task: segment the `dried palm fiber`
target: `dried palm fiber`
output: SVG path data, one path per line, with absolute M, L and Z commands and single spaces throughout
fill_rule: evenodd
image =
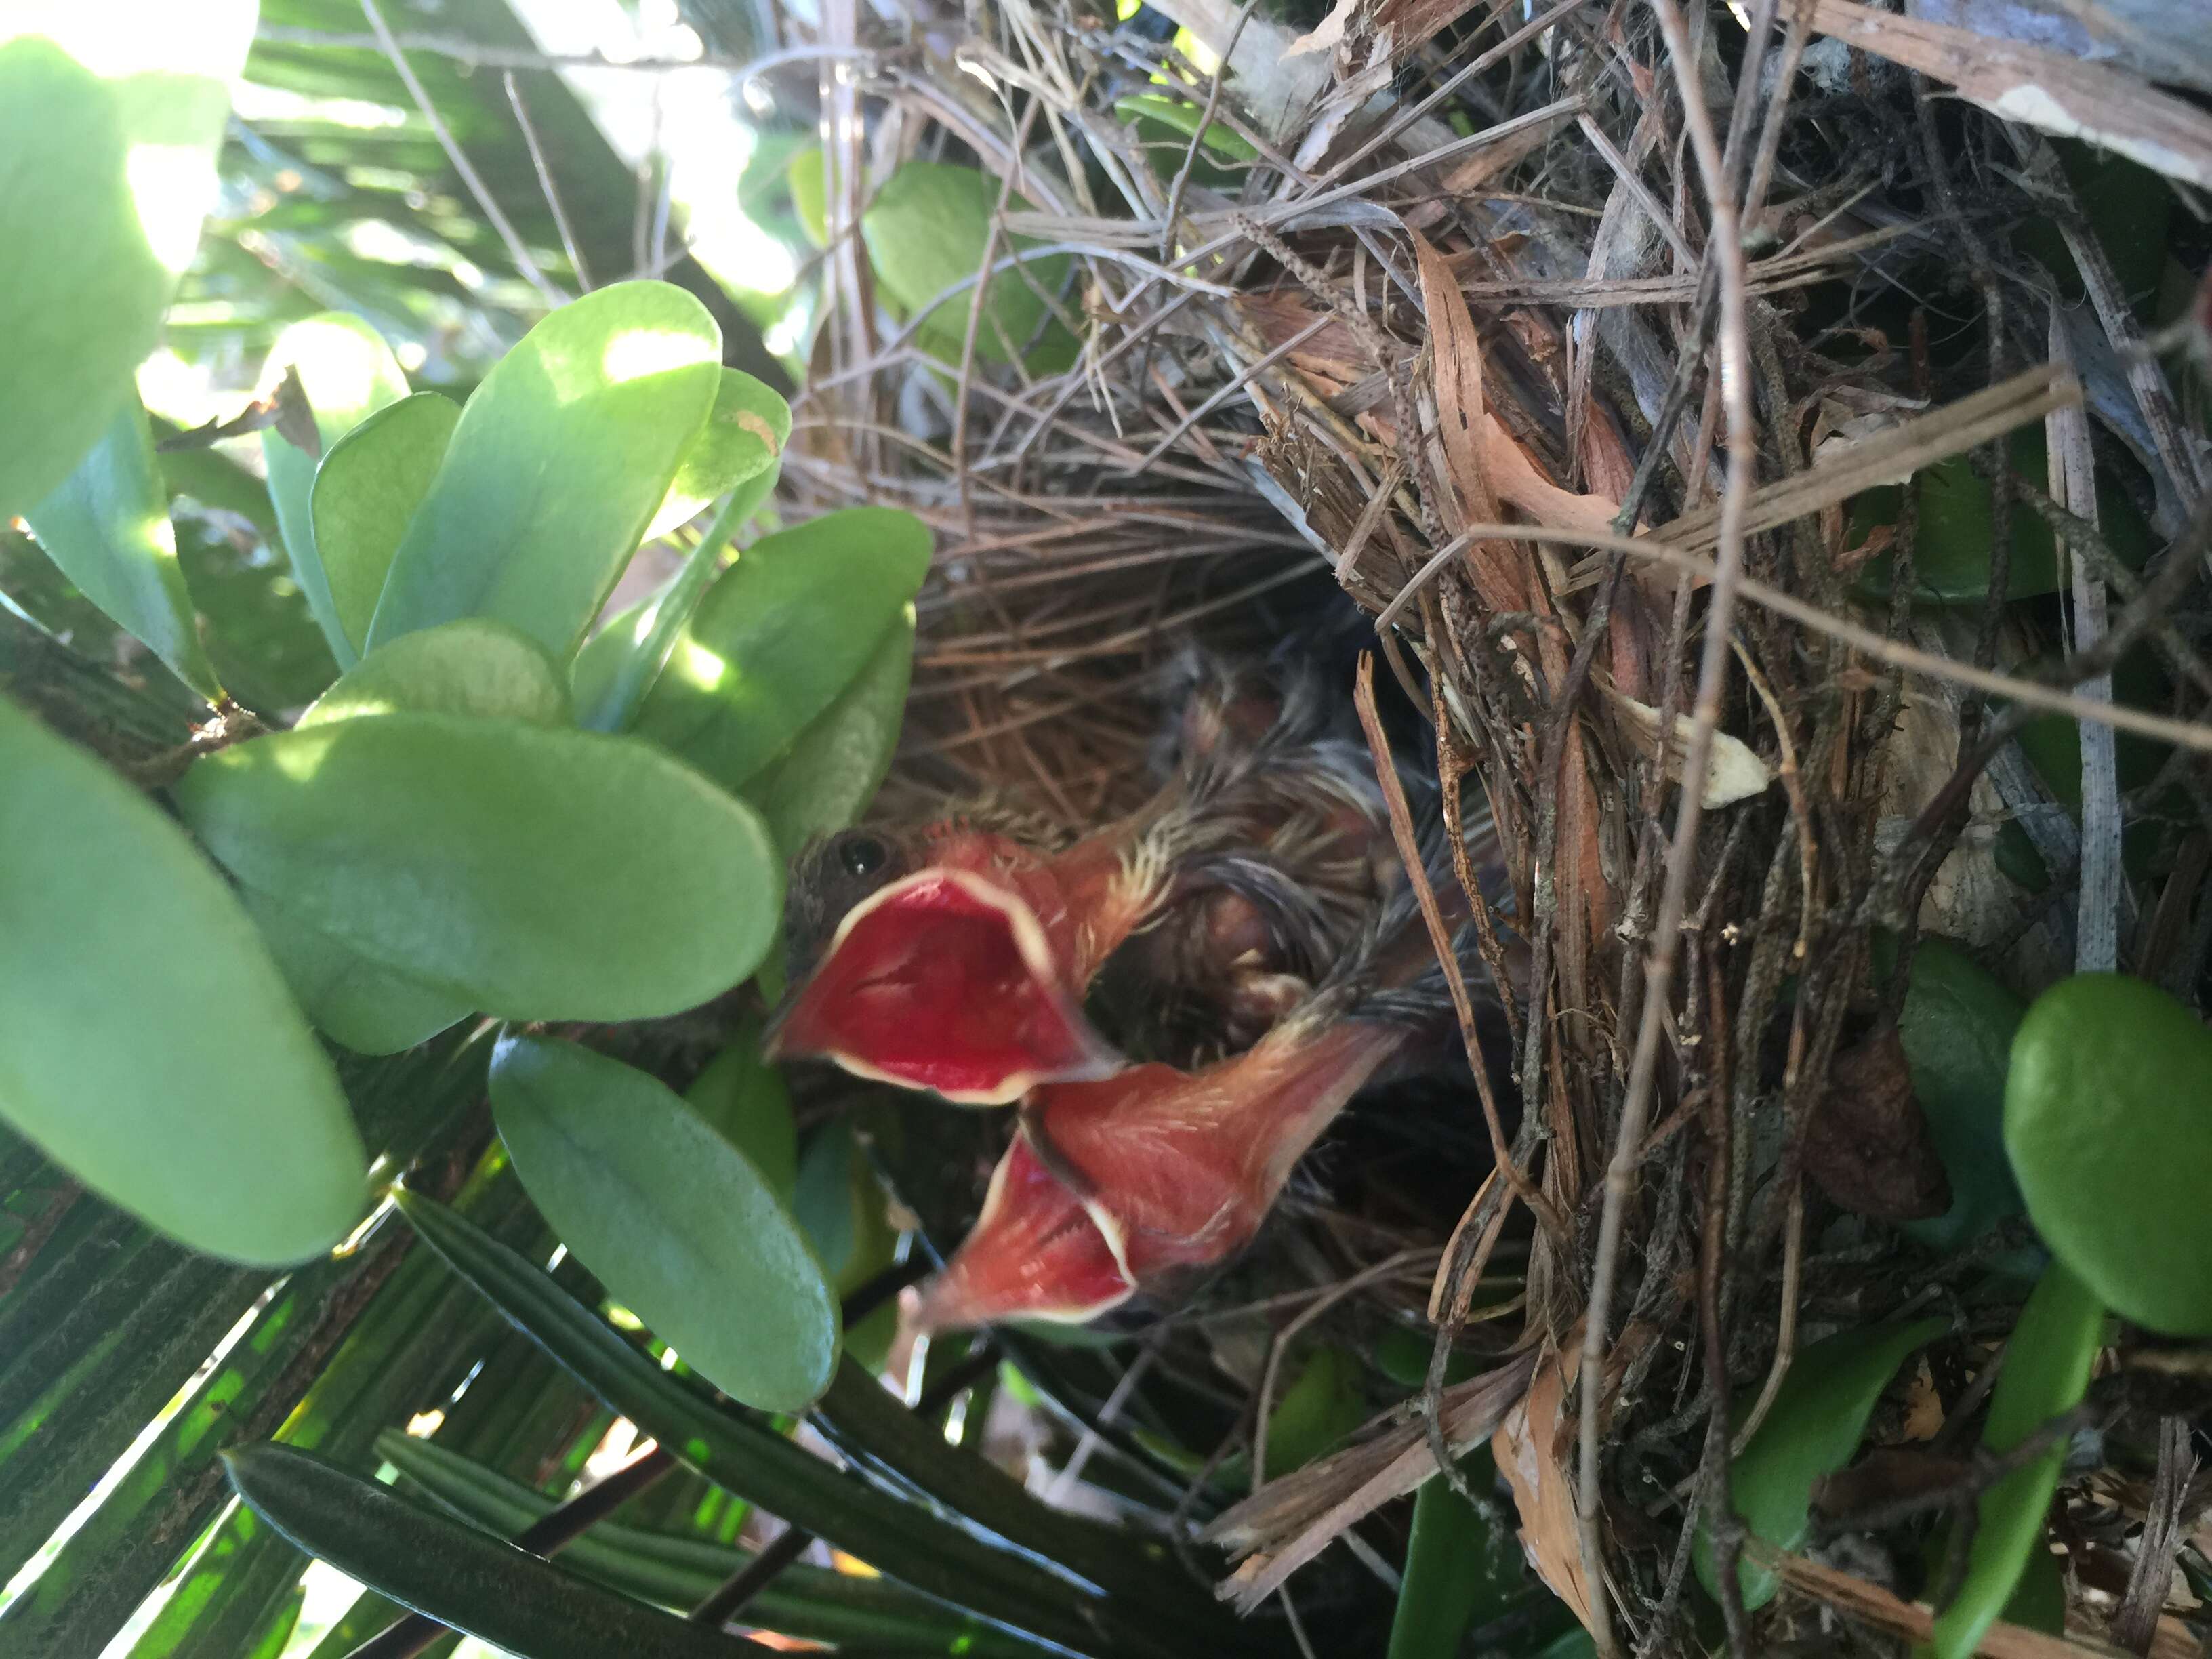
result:
M 1834 1291 L 1868 1322 L 1925 1298 L 1926 1274 L 1878 1240 L 1837 1286 L 1806 1267 L 1807 1231 L 1835 1213 L 1800 1178 L 1834 1058 L 1887 1015 L 1872 937 L 1936 927 L 2017 959 L 2071 964 L 2087 934 L 2115 927 L 2167 969 L 2193 949 L 2179 923 L 2021 903 L 1993 872 L 1996 826 L 2019 823 L 2055 871 L 2117 857 L 2118 813 L 2057 814 L 1990 695 L 2205 751 L 2205 667 L 2172 614 L 2203 551 L 2203 442 L 2099 251 L 2043 131 L 2101 135 L 2189 179 L 2212 154 L 2202 113 L 2117 68 L 2011 42 L 1977 55 L 1971 6 L 1900 28 L 1841 0 L 1680 10 L 1676 0 L 1509 7 L 1444 0 L 1346 0 L 1315 29 L 1194 0 L 1166 8 L 1230 76 L 1079 8 L 988 3 L 894 27 L 832 0 L 820 27 L 828 234 L 821 325 L 787 471 L 798 512 L 886 501 L 922 514 L 939 536 L 897 791 L 1015 790 L 1076 825 L 1129 804 L 1157 726 L 1149 677 L 1193 632 L 1256 649 L 1345 597 L 1379 623 L 1386 672 L 1437 724 L 1426 762 L 1498 823 L 1510 902 L 1480 908 L 1514 985 L 1505 1168 L 1471 1157 L 1449 1205 L 1433 1213 L 1311 1210 L 1302 1272 L 1437 1322 L 1439 1361 L 1450 1346 L 1536 1351 L 1547 1423 L 1516 1467 L 1532 1553 L 1610 1644 L 1679 1629 L 1683 1511 L 1645 1502 L 1717 1478 L 1711 1431 L 1731 1396 L 1770 1395 L 1798 1342 L 1800 1306 Z M 1913 610 L 1916 516 L 1855 526 L 1846 503 L 1951 457 L 1994 473 L 2007 432 L 2046 430 L 2048 453 L 2113 459 L 2166 555 L 2138 581 L 2121 573 L 2104 648 L 2075 624 L 2075 664 L 2027 670 L 2069 639 L 2047 612 Z M 860 227 L 877 191 L 915 157 L 979 164 L 1001 192 L 977 276 L 948 289 L 934 329 L 884 304 Z M 2169 709 L 2118 710 L 2079 670 L 2141 638 L 2176 684 Z M 1080 349 L 1063 368 L 1024 341 L 994 341 L 995 283 L 1030 283 Z M 2008 237 L 2033 217 L 2056 224 L 2079 266 L 2088 303 L 2068 307 Z M 1995 487 L 1991 592 L 2003 595 L 2008 520 L 2087 499 L 2057 471 L 2039 501 Z M 1243 142 L 1164 141 L 1116 105 L 1135 92 Z M 1291 1525 L 1341 1510 L 1375 1464 L 1353 1458 L 1343 1492 L 1300 1491 Z M 1491 1307 L 1474 1291 L 1486 1262 L 1525 1258 L 1526 1296 Z M 1254 1521 L 1240 1549 L 1312 1551 Z M 1936 104 L 1943 75 L 1976 104 Z

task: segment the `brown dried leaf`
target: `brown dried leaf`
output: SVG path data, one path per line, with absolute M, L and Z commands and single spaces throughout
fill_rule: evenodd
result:
M 1382 1432 L 1268 1484 L 1212 1522 L 1199 1536 L 1247 1558 L 1216 1593 L 1245 1613 L 1263 1601 L 1344 1532 L 1381 1505 L 1414 1491 L 1438 1473 L 1425 1424 L 1396 1423 Z M 1443 1390 L 1439 1408 L 1447 1446 L 1454 1456 L 1492 1434 L 1523 1395 L 1534 1364 L 1534 1354 L 1524 1352 L 1486 1373 Z
M 1547 1345 L 1523 1399 L 1508 1413 L 1492 1439 L 1496 1464 L 1511 1488 L 1522 1523 L 1519 1535 L 1530 1560 L 1547 1585 L 1567 1604 L 1587 1629 L 1592 1625 L 1591 1600 L 1581 1557 L 1578 1517 L 1570 1455 L 1572 1437 L 1564 1407 L 1567 1391 L 1578 1368 L 1579 1352 L 1560 1351 Z
M 1371 367 L 1371 356 L 1341 318 L 1331 318 L 1310 337 L 1289 352 L 1289 361 L 1303 370 L 1346 386 L 1358 379 Z M 1239 296 L 1237 305 L 1262 343 L 1271 349 L 1282 346 L 1321 319 L 1299 292 L 1289 289 L 1246 293 Z
M 1778 1552 L 1753 1537 L 1746 1541 L 1746 1553 L 1776 1571 L 1788 1588 L 1840 1611 L 1850 1617 L 1915 1643 L 1931 1641 L 1935 1613 L 1925 1603 L 1906 1601 L 1869 1582 L 1801 1556 Z M 2123 1650 L 2102 1644 L 2051 1635 L 2001 1621 L 1992 1624 L 1974 1651 L 1988 1659 L 2088 1659 L 2089 1656 L 2118 1656 Z M 2197 1644 L 2179 1620 L 2162 1620 L 2149 1650 L 2151 1659 L 2196 1659 Z
M 1939 1455 L 1915 1447 L 1888 1447 L 1875 1449 L 1851 1467 L 1826 1475 L 1814 1485 L 1813 1504 L 1824 1516 L 1844 1521 L 1861 1512 L 1906 1498 L 1918 1498 L 1956 1486 L 1972 1476 L 1971 1466 L 1962 1458 Z
M 1573 118 L 1571 112 L 1561 112 L 1559 115 L 1517 131 L 1468 155 L 1449 168 L 1440 180 L 1439 195 L 1444 202 L 1480 191 L 1547 143 L 1558 127 Z
M 1899 1035 L 1893 1024 L 1836 1057 L 1827 1091 L 1808 1125 L 1805 1170 L 1828 1197 L 1845 1210 L 1893 1224 L 1942 1214 L 1951 1203 L 1948 1176 L 1929 1138 Z
M 1570 528 L 1601 535 L 1612 533 L 1612 522 L 1620 512 L 1620 502 L 1595 493 L 1581 493 L 1562 488 L 1544 476 L 1527 453 L 1495 416 L 1484 413 L 1477 428 L 1478 451 L 1488 482 L 1498 498 L 1527 514 L 1535 523 L 1549 527 Z
M 1413 233 L 1419 278 L 1431 334 L 1432 372 L 1440 442 L 1447 468 L 1443 509 L 1448 531 L 1455 532 L 1468 522 L 1495 522 L 1499 516 L 1498 500 L 1486 477 L 1482 458 L 1481 424 L 1486 417 L 1480 339 L 1469 310 L 1448 264 L 1425 237 Z M 1527 577 L 1510 545 L 1490 543 L 1470 548 L 1466 566 L 1480 602 L 1491 611 L 1516 611 L 1528 608 Z
M 1723 807 L 1765 792 L 1777 775 L 1749 746 L 1730 734 L 1717 730 L 1711 734 L 1701 794 L 1702 805 L 1709 809 Z M 1609 695 L 1631 741 L 1648 757 L 1656 756 L 1661 746 L 1661 710 L 1613 690 Z M 1681 781 L 1682 764 L 1693 726 L 1689 716 L 1674 716 L 1674 741 L 1667 746 L 1666 766 L 1668 778 Z

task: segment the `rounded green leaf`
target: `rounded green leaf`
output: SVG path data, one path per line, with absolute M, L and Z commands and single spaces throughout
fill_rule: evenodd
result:
M 356 1053 L 374 1055 L 396 1054 L 419 1045 L 468 1015 L 472 1009 L 447 991 L 422 984 L 404 974 L 370 960 L 339 940 L 299 921 L 290 909 L 251 888 L 240 888 L 240 896 L 292 994 L 317 1030 Z
M 363 1209 L 365 1158 L 334 1075 L 231 892 L 163 815 L 118 778 L 8 703 L 0 702 L 0 978 L 9 1013 L 0 1024 L 0 1115 L 91 1188 L 198 1249 L 261 1265 L 309 1259 L 345 1236 Z
M 689 769 L 632 740 L 465 716 L 405 713 L 361 717 L 264 737 L 202 758 L 175 791 L 187 822 L 238 879 L 285 907 L 295 919 L 375 962 L 502 1018 L 611 1020 L 664 1016 L 699 1004 L 741 980 L 757 966 L 776 923 L 783 870 L 757 816 Z
M 189 8 L 143 3 L 123 10 L 70 0 L 16 0 L 0 15 L 0 338 L 9 342 L 8 394 L 0 403 L 0 524 L 45 497 L 64 480 L 127 398 L 133 370 L 154 347 L 174 280 L 191 258 L 216 185 L 214 161 L 229 110 L 228 89 L 251 44 L 256 10 L 252 0 L 213 0 Z
M 109 427 L 62 485 L 27 514 L 40 545 L 89 600 L 153 651 L 183 682 L 211 702 L 222 692 L 198 636 L 194 607 L 179 565 L 166 483 L 155 465 L 148 418 L 134 392 L 126 396 Z
M 370 644 L 465 616 L 491 617 L 530 634 L 565 665 L 573 655 L 667 494 L 679 464 L 708 417 L 721 380 L 720 331 L 699 301 L 669 283 L 631 281 L 599 289 L 547 315 L 493 368 L 465 405 L 439 471 L 398 548 L 370 628 Z
M 2055 1255 L 2116 1311 L 2152 1329 L 2181 1336 L 2212 1333 L 2212 1035 L 2180 1003 L 2147 982 L 2114 975 L 2077 975 L 2049 989 L 2031 1007 L 2014 1039 L 2004 1106 L 2004 1143 L 2032 1220 Z
M 789 1097 L 780 1071 L 760 1056 L 758 1030 L 747 1030 L 708 1063 L 685 1092 L 684 1098 L 699 1117 L 737 1148 L 759 1172 L 771 1191 L 787 1204 L 791 1200 L 797 1171 L 797 1137 Z
M 403 636 L 362 659 L 301 715 L 295 730 L 356 717 L 404 711 L 505 718 L 550 727 L 569 724 L 566 685 L 540 646 L 501 623 L 471 619 Z M 369 1054 L 392 1054 L 415 1046 L 465 1017 L 472 1008 L 451 993 L 366 957 L 337 939 L 307 924 L 268 895 L 246 888 L 246 904 L 293 992 L 318 1029 L 351 1050 Z
M 425 392 L 402 398 L 372 414 L 336 441 L 314 472 L 310 496 L 313 539 L 336 619 L 354 649 L 362 648 L 396 550 L 437 473 L 460 414 L 459 407 L 441 394 Z
M 646 1073 L 566 1042 L 529 1036 L 504 1038 L 493 1055 L 490 1087 L 496 1123 L 526 1189 L 562 1240 L 609 1289 L 699 1373 L 733 1398 L 763 1409 L 794 1413 L 805 1410 L 830 1383 L 839 1351 L 839 1307 L 805 1237 L 758 1169 L 666 1087 Z
M 1948 1251 L 1984 1231 L 1995 1221 L 2019 1212 L 2021 1202 L 2002 1148 L 2003 1104 L 2013 1037 L 2026 1011 L 2026 1003 L 1955 944 L 1932 936 L 1920 940 L 1913 954 L 1907 994 L 1899 1017 L 1899 1036 L 1906 1054 L 1916 1095 L 1949 1179 L 1954 1202 L 1945 1215 L 1902 1224 L 1900 1231 L 1933 1249 Z
M 398 712 L 436 713 L 507 719 L 557 727 L 571 723 L 568 686 L 541 646 L 508 626 L 488 620 L 466 619 L 399 638 L 370 653 L 339 679 L 300 717 L 295 730 L 366 715 Z
M 1798 1353 L 1765 1419 L 1731 1467 L 1731 1498 L 1749 1534 L 1785 1552 L 1796 1550 L 1808 1534 L 1813 1490 L 1821 1479 L 1846 1464 L 1856 1452 L 1869 1417 L 1903 1360 L 1943 1330 L 1944 1321 L 1932 1318 L 1911 1324 L 1843 1333 L 1812 1345 Z M 1738 1581 L 1746 1608 L 1761 1607 L 1775 1595 L 1779 1582 L 1773 1571 L 1747 1559 L 1738 1563 Z M 1702 1529 L 1693 1547 L 1693 1565 L 1706 1591 L 1719 1600 L 1720 1582 L 1709 1534 Z
M 915 597 L 928 568 L 932 538 L 921 520 L 894 508 L 860 507 L 828 514 L 755 543 L 710 587 L 640 710 L 635 730 L 683 757 L 729 789 L 740 788 L 781 756 L 861 672 L 886 631 Z
M 806 726 L 788 753 L 748 783 L 744 795 L 761 811 L 780 849 L 789 858 L 811 838 L 851 825 L 865 811 L 890 768 L 902 726 L 910 678 L 915 634 L 910 620 L 896 619 L 856 677 L 821 715 Z
M 48 40 L 24 38 L 0 46 L 0 336 L 12 342 L 9 397 L 0 403 L 0 523 L 59 486 L 127 396 L 132 368 L 154 346 L 170 277 L 149 247 L 128 188 L 121 118 L 108 88 Z
M 2008 1452 L 2083 1397 L 2100 1341 L 2106 1311 L 2089 1287 L 2055 1261 L 2039 1280 L 2008 1343 L 1984 1431 L 1983 1445 L 1993 1453 Z M 2046 1516 L 2068 1448 L 2062 1439 L 2038 1459 L 1991 1486 L 1981 1496 L 1969 1563 L 1959 1595 L 1935 1620 L 1933 1648 L 1939 1659 L 1966 1659 L 2014 1595 L 2031 1558 L 2041 1549 Z
M 976 276 L 989 244 L 996 259 L 1037 245 L 1033 238 L 1000 235 L 993 245 L 989 233 L 1000 198 L 1000 181 L 971 167 L 910 160 L 888 179 L 862 215 L 860 228 L 876 277 L 884 292 L 908 313 L 929 304 L 954 284 Z M 1019 356 L 1040 369 L 1065 354 L 1073 340 L 1052 317 L 1042 294 L 1056 294 L 1065 285 L 1071 265 L 1070 255 L 1056 254 L 1027 262 L 1024 272 L 1009 269 L 991 276 L 975 334 L 975 355 L 982 362 L 1005 363 Z M 918 337 L 925 348 L 949 362 L 958 362 L 967 337 L 973 288 L 957 293 L 923 320 Z M 1028 210 L 1031 205 L 1017 193 L 1006 197 L 1007 210 Z
M 793 419 L 787 402 L 767 384 L 739 370 L 724 367 L 710 416 L 683 456 L 668 494 L 641 539 L 650 540 L 688 521 L 710 502 L 779 464 Z
M 405 375 L 391 349 L 371 325 L 349 313 L 325 312 L 293 324 L 276 337 L 259 379 L 260 396 L 275 396 L 289 374 L 295 374 L 314 417 L 319 453 L 310 454 L 271 426 L 261 434 L 270 494 L 295 577 L 340 668 L 349 666 L 358 655 L 358 643 L 344 628 L 316 543 L 312 503 L 313 484 L 320 459 L 332 453 L 341 440 L 369 416 L 409 396 Z

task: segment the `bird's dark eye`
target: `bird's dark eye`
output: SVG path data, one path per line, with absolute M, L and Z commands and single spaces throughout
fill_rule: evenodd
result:
M 838 850 L 839 861 L 846 872 L 855 878 L 866 878 L 881 870 L 889 859 L 889 850 L 881 841 L 871 836 L 858 835 L 843 838 Z

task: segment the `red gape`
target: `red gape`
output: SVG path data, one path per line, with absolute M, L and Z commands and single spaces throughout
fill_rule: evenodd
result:
M 1146 872 L 1125 865 L 1117 838 L 1094 837 L 1050 860 L 1000 836 L 957 829 L 933 837 L 928 866 L 875 894 L 847 914 L 815 971 L 797 992 L 770 1035 L 769 1055 L 823 1055 L 858 1075 L 935 1091 L 958 1104 L 1008 1104 L 1040 1083 L 1106 1077 L 1121 1062 L 1081 1012 L 1080 998 L 1098 965 L 1158 902 Z
M 1024 1107 L 1023 1126 L 998 1169 L 981 1219 L 922 1300 L 923 1329 L 945 1329 L 1011 1317 L 1084 1320 L 1175 1275 L 1222 1264 L 1251 1241 L 1297 1161 L 1340 1109 L 1406 1040 L 1403 1030 L 1385 1024 L 1346 1020 L 1283 1026 L 1250 1051 L 1192 1073 L 1158 1064 L 1134 1066 L 1104 1080 L 1042 1085 Z
M 1127 1300 L 1136 1286 L 1113 1246 L 1074 1193 L 1042 1164 L 1024 1138 L 1018 1134 L 994 1173 L 981 1216 L 968 1238 L 925 1292 L 916 1322 L 923 1332 L 970 1326 L 1010 1318 L 1043 1318 L 1079 1323 Z

